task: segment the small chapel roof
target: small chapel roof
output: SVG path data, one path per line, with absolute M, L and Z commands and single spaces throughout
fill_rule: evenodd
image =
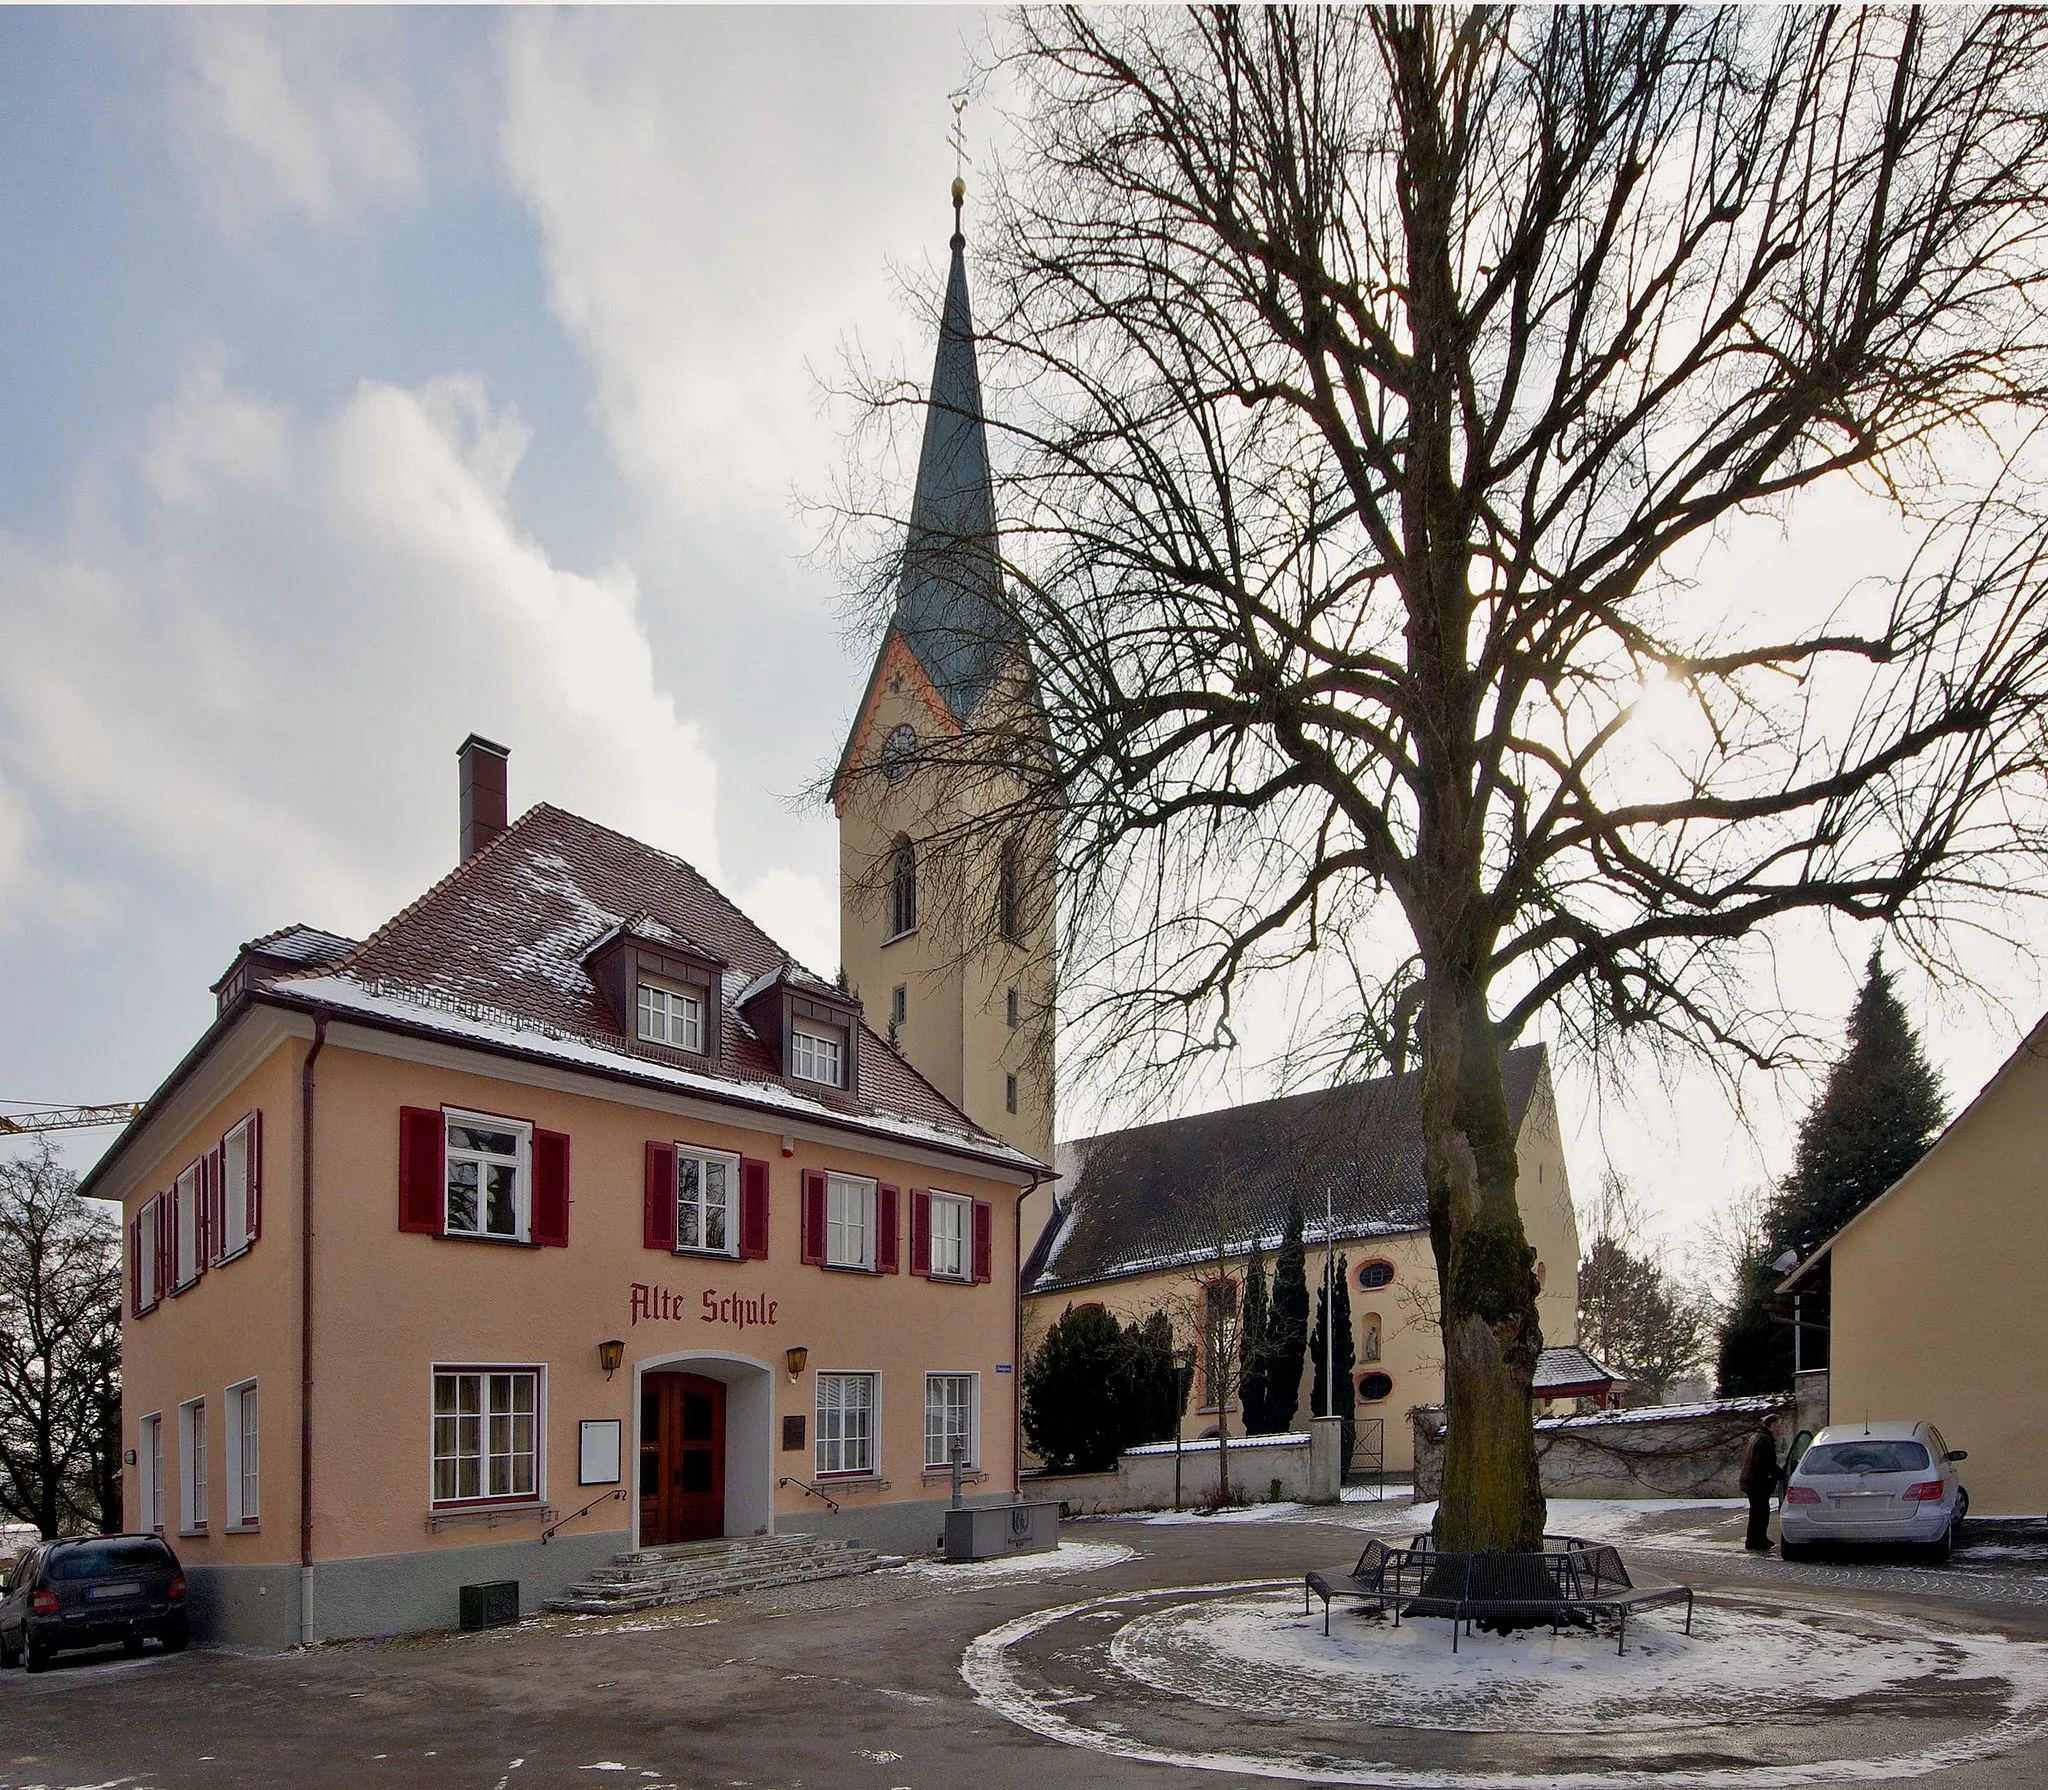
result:
M 1057 1211 L 1024 1270 L 1026 1293 L 1056 1292 L 1126 1276 L 1190 1266 L 1216 1253 L 1220 1217 L 1229 1255 L 1276 1250 L 1282 1241 L 1290 1195 L 1300 1200 L 1310 1241 L 1321 1240 L 1328 1199 L 1338 1244 L 1425 1230 L 1428 1224 L 1419 1070 L 1103 1134 L 1071 1146 L 1079 1164 L 1059 1194 Z M 1519 1132 L 1544 1074 L 1544 1047 L 1539 1043 L 1505 1051 L 1502 1064 L 1511 1122 Z

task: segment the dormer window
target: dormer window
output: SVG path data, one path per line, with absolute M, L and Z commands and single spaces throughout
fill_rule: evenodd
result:
M 703 1002 L 699 995 L 642 979 L 637 986 L 637 1034 L 640 1040 L 692 1052 L 702 1052 Z
M 792 1024 L 790 1074 L 796 1078 L 834 1087 L 844 1086 L 845 1033 L 799 1024 Z

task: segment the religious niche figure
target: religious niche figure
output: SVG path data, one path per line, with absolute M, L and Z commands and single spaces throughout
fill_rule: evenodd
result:
M 1363 1362 L 1378 1362 L 1381 1357 L 1381 1326 L 1378 1314 L 1367 1314 L 1365 1319 L 1359 1359 Z

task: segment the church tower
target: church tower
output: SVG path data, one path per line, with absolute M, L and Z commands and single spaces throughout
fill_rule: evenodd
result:
M 1053 1148 L 1051 828 L 1022 812 L 1023 783 L 1009 770 L 1045 736 L 1028 649 L 1004 601 L 989 455 L 970 311 L 961 221 L 964 181 L 954 180 L 950 267 L 917 474 L 892 613 L 836 771 L 832 795 L 839 824 L 842 962 L 869 1024 L 894 1042 L 925 1077 L 984 1128 L 1046 1163 Z

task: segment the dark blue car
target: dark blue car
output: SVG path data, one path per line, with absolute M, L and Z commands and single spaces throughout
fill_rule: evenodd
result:
M 0 1599 L 0 1666 L 11 1667 L 25 1659 L 29 1672 L 44 1670 L 57 1652 L 119 1643 L 136 1654 L 151 1637 L 173 1652 L 187 1646 L 186 1578 L 174 1553 L 161 1539 L 150 1535 L 116 1535 L 57 1540 L 35 1544 L 17 1564 Z

